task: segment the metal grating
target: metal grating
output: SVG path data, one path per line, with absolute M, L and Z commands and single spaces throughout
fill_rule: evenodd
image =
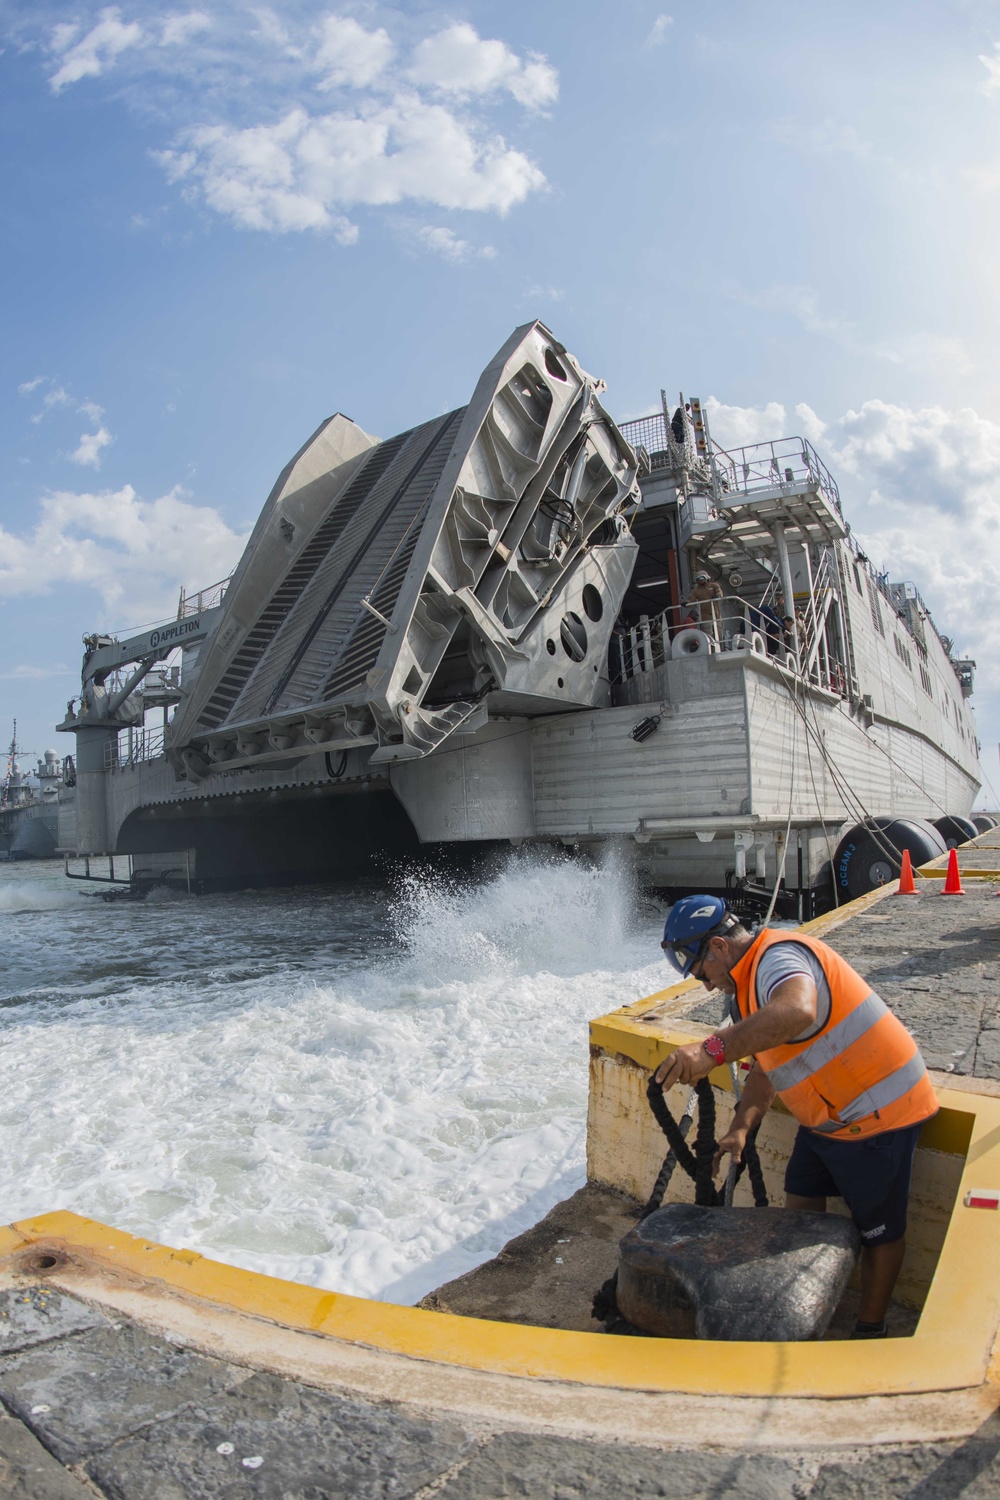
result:
M 359 472 L 294 562 L 219 680 L 198 721 L 202 728 L 216 728 L 225 720 L 277 631 L 331 549 L 397 454 L 409 435 L 405 433 L 381 443 L 370 455 Z
M 289 705 L 281 700 L 289 694 L 298 704 L 320 700 L 319 685 L 343 651 L 347 634 L 352 631 L 359 599 L 378 589 L 402 542 L 418 533 L 417 518 L 424 512 L 450 454 L 465 409 L 460 410 L 405 435 L 412 441 L 420 439 L 415 457 L 398 480 L 386 478 L 393 488 L 384 498 L 374 496 L 363 521 L 371 521 L 363 535 L 354 534 L 349 555 L 337 559 L 336 577 L 322 601 L 309 607 L 310 619 L 258 712 L 264 716 Z M 292 620 L 290 630 L 301 628 Z

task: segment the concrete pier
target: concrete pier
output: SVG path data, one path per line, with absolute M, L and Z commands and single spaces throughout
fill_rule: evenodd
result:
M 608 1337 L 584 1331 L 586 1324 L 525 1328 L 495 1320 L 525 1315 L 546 1285 L 553 1305 L 571 1274 L 592 1284 L 628 1220 L 627 1199 L 591 1186 L 475 1276 L 489 1304 L 459 1306 L 443 1287 L 435 1311 L 393 1308 L 253 1276 L 57 1213 L 0 1232 L 0 1494 L 22 1500 L 225 1500 L 242 1495 L 294 1500 L 355 1496 L 383 1500 L 491 1500 L 509 1496 L 562 1500 L 649 1496 L 672 1500 L 976 1500 L 1000 1493 L 1000 1390 L 996 1335 L 1000 1322 L 1000 1215 L 959 1209 L 916 1335 L 872 1344 L 699 1346 L 673 1341 Z M 829 918 L 821 935 L 858 967 L 914 1031 L 936 1076 L 953 1136 L 971 1121 L 954 1166 L 981 1187 L 1000 1186 L 1000 833 L 959 851 L 965 869 L 997 870 L 997 878 L 968 877 L 965 896 L 943 897 L 938 871 L 919 878 L 921 895 L 897 898 L 893 886 Z M 672 1029 L 716 1024 L 719 1005 L 691 986 L 677 988 L 620 1012 L 638 1044 L 657 1049 Z M 523 1310 L 503 1306 L 503 1257 L 519 1269 Z

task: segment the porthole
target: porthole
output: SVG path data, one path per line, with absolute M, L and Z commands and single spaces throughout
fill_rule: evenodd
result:
M 555 642 L 551 639 L 546 639 L 546 649 L 549 655 L 556 655 L 556 647 Z
M 566 653 L 574 662 L 581 662 L 587 654 L 588 640 L 585 625 L 578 615 L 569 611 L 563 618 L 560 627 L 560 636 L 563 648 Z
M 557 680 L 557 684 L 559 688 L 563 688 L 564 684 L 564 679 L 560 677 Z
M 601 620 L 604 610 L 603 600 L 599 591 L 594 585 L 588 584 L 583 587 L 582 600 L 584 611 L 589 619 L 595 623 Z

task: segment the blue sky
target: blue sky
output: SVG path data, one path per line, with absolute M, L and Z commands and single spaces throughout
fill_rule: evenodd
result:
M 0 512 L 0 736 L 16 712 L 27 748 L 42 751 L 77 680 L 82 631 L 138 625 L 172 612 L 180 584 L 202 586 L 229 572 L 277 471 L 319 422 L 338 408 L 382 436 L 466 401 L 480 368 L 516 324 L 540 315 L 608 388 L 607 403 L 622 418 L 654 409 L 661 385 L 709 400 L 715 436 L 730 443 L 805 431 L 838 475 L 849 515 L 874 560 L 917 582 L 942 628 L 979 662 L 977 706 L 987 774 L 999 786 L 1000 665 L 991 613 L 1000 588 L 1000 282 L 1000 3 L 724 3 L 672 11 L 644 0 L 540 5 L 215 4 L 45 5 L 1 6 L 0 105 L 5 154 L 0 421 L 6 461 Z

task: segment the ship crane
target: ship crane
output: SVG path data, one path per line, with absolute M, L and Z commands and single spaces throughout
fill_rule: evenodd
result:
M 144 699 L 136 692 L 154 666 L 179 649 L 186 651 L 203 644 L 214 631 L 222 611 L 219 603 L 191 615 L 180 613 L 178 618 L 120 642 L 114 635 L 95 633 L 83 636 L 85 651 L 82 665 L 80 698 L 68 703 L 66 718 L 56 727 L 61 731 L 75 733 L 77 745 L 76 763 L 78 820 L 77 841 L 80 852 L 103 853 L 108 847 L 106 780 L 107 765 L 115 763 L 119 731 L 132 727 L 144 715 Z M 157 684 L 154 702 L 166 708 L 181 701 L 185 693 L 177 676 Z M 125 667 L 134 667 L 122 682 L 112 685 L 109 681 Z M 212 594 L 223 592 L 224 585 L 213 586 Z

